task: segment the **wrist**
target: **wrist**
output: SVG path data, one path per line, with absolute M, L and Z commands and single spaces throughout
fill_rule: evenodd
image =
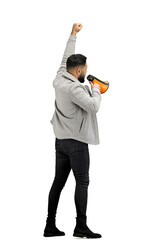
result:
M 100 92 L 100 87 L 94 87 L 93 85 L 92 90 L 94 89 L 98 89 Z
M 72 35 L 76 36 L 76 32 L 74 31 L 72 31 L 71 34 Z

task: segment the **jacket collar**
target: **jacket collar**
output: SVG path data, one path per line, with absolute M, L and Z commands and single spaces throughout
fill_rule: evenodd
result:
M 88 85 L 83 85 L 83 84 L 79 82 L 80 81 L 73 76 L 73 75 L 66 71 L 65 72 L 64 71 L 62 75 L 67 78 L 77 83 L 82 86 L 87 93 L 91 95 Z
M 63 73 L 63 76 L 75 82 L 81 83 L 77 80 L 79 79 L 76 79 L 73 75 L 66 71 Z

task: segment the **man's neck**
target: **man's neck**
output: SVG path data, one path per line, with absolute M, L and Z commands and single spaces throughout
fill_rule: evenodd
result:
M 78 80 L 78 78 L 76 74 L 75 73 L 68 70 L 66 71 L 71 74 Z

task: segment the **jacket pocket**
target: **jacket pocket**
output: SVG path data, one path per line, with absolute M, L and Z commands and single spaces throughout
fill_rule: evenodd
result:
M 79 128 L 79 132 L 80 134 L 85 132 L 86 130 L 86 117 L 83 117 Z

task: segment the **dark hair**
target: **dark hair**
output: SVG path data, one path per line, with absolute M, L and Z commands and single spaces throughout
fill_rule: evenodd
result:
M 86 60 L 88 58 L 81 54 L 75 54 L 71 55 L 70 57 L 68 57 L 66 65 L 67 68 L 75 67 L 79 66 L 83 65 L 81 66 L 85 66 Z

